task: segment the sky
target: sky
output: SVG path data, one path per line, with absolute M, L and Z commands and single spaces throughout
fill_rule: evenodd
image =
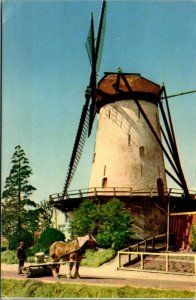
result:
M 91 12 L 93 12 L 96 30 L 98 25 L 101 6 L 101 1 L 94 1 L 32 0 L 25 1 L 15 0 L 3 0 L 2 50 L 2 85 L 2 190 L 11 167 L 11 158 L 16 145 L 21 145 L 30 163 L 33 173 L 29 182 L 38 189 L 33 193 L 33 200 L 38 202 L 45 199 L 49 199 L 49 195 L 62 192 L 65 180 L 83 105 L 85 101 L 84 94 L 89 81 L 91 68 L 85 46 L 90 24 Z M 168 95 L 184 92 L 196 89 L 196 58 L 195 54 L 196 44 L 196 1 L 116 1 L 108 0 L 107 5 L 107 14 L 105 40 L 98 80 L 102 78 L 105 72 L 116 72 L 119 65 L 123 72 L 138 73 L 160 85 L 164 82 Z M 196 190 L 196 93 L 173 98 L 169 102 L 182 166 L 189 190 Z M 77 170 L 69 190 L 88 188 L 89 179 L 96 133 L 96 119 L 91 136 L 86 141 L 84 150 Z M 176 187 L 175 182 L 168 180 L 169 187 Z

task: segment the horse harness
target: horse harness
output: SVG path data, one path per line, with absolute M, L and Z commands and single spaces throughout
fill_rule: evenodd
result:
M 65 256 L 67 256 L 73 253 L 78 253 L 78 255 L 83 255 L 85 252 L 84 248 L 83 250 L 85 244 L 80 247 L 79 247 L 79 243 L 77 237 L 76 239 L 76 243 L 78 247 L 78 248 L 77 248 L 74 250 L 66 253 L 60 256 L 60 258 L 58 258 L 58 260 Z

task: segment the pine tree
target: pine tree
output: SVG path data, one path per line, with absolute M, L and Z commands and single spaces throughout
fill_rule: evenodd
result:
M 20 145 L 16 146 L 16 147 L 11 161 L 12 165 L 9 175 L 6 179 L 6 182 L 3 194 L 2 207 L 3 218 L 2 219 L 2 230 L 4 235 L 8 237 L 16 234 L 20 235 L 22 227 L 25 228 L 25 224 L 22 222 L 25 221 L 26 211 L 27 213 L 26 207 L 36 207 L 36 203 L 29 198 L 36 189 L 36 188 L 29 184 L 29 178 L 32 174 L 32 169 L 30 168 L 28 159 L 25 157 L 25 153 Z

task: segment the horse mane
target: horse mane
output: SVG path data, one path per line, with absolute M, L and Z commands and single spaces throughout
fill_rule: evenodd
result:
M 82 237 L 77 237 L 78 242 L 79 246 L 79 248 L 83 247 L 85 243 L 89 240 L 90 236 L 88 235 L 86 235 Z

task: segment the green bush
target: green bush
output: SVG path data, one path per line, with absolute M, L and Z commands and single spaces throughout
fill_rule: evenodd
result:
M 16 251 L 15 250 L 11 250 L 9 251 L 7 250 L 1 253 L 1 261 L 2 263 L 11 264 L 17 264 L 18 262 L 16 255 Z M 34 259 L 34 255 L 30 255 L 29 256 L 28 251 L 26 251 L 27 255 L 27 262 L 32 262 L 36 261 Z
M 32 246 L 34 241 L 33 234 L 25 229 L 22 229 L 20 233 L 21 234 L 14 234 L 10 241 L 10 242 L 9 246 L 10 250 L 16 250 L 19 245 L 19 244 L 20 241 L 24 241 L 26 249 Z
M 49 248 L 53 242 L 54 243 L 56 241 L 64 241 L 65 239 L 65 235 L 60 231 L 56 229 L 48 227 L 48 228 L 45 229 L 38 239 L 35 246 L 35 252 L 38 252 L 43 251 L 45 254 L 49 252 Z
M 18 261 L 16 255 L 16 251 L 12 250 L 12 251 L 5 250 L 7 251 L 2 252 L 1 255 L 1 262 L 3 263 L 12 264 L 16 264 Z
M 114 250 L 115 249 L 103 249 L 101 248 L 97 251 L 96 251 L 89 249 L 86 251 L 85 256 L 81 263 L 82 266 L 93 267 L 98 267 L 103 264 L 109 261 L 115 257 L 116 253 Z
M 27 249 L 26 250 L 27 257 L 32 256 L 34 256 L 36 252 L 34 247 L 31 247 Z
M 2 238 L 1 241 L 1 249 L 6 250 L 8 250 L 9 246 L 9 243 L 7 239 L 6 238 Z

